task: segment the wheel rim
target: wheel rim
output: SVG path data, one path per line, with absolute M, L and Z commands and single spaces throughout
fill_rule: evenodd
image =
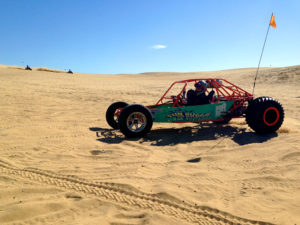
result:
M 264 123 L 269 126 L 272 126 L 276 124 L 279 120 L 280 114 L 278 109 L 274 107 L 270 107 L 266 109 L 263 116 Z
M 146 117 L 143 113 L 139 112 L 132 112 L 127 118 L 126 125 L 127 123 L 127 128 L 131 131 L 136 133 L 142 131 L 146 127 L 147 121 Z

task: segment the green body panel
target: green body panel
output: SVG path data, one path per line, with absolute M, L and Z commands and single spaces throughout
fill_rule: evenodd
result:
M 174 122 L 189 122 L 207 120 L 214 120 L 221 119 L 229 110 L 233 104 L 233 101 L 226 101 L 212 104 L 200 105 L 191 106 L 177 107 L 172 108 L 172 104 L 166 105 L 162 105 L 155 107 L 151 107 L 149 108 L 153 116 L 153 122 L 167 122 L 165 123 Z

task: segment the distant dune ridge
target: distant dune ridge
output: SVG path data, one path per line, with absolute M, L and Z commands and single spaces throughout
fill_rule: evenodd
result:
M 43 67 L 39 68 L 36 68 L 37 71 L 51 72 L 60 73 L 65 73 L 65 71 L 60 70 L 56 70 Z
M 36 68 L 30 68 L 33 70 L 38 71 L 49 72 L 62 73 L 66 73 L 65 71 L 61 70 L 54 69 L 50 69 L 45 67 L 40 67 Z M 0 64 L 0 68 L 12 69 L 16 69 L 25 70 L 26 67 L 17 66 L 1 65 Z
M 118 130 L 112 130 L 105 121 L 105 113 L 108 106 L 115 101 L 122 101 L 146 105 L 155 104 L 173 81 L 194 78 L 223 78 L 238 85 L 245 90 L 252 91 L 256 68 L 245 68 L 210 72 L 125 74 L 121 75 L 89 74 L 78 73 L 72 76 L 63 71 L 45 68 L 34 68 L 27 72 L 24 67 L 0 65 L 0 111 L 0 224 L 34 224 L 78 224 L 82 225 L 95 224 L 113 225 L 120 224 L 250 224 L 300 224 L 300 166 L 299 162 L 300 158 L 300 66 L 260 69 L 255 90 L 255 96 L 269 96 L 275 98 L 283 105 L 285 112 L 284 123 L 277 133 L 262 136 L 254 133 L 247 125 L 244 119 L 234 119 L 227 125 L 215 125 L 211 123 L 195 124 L 154 124 L 151 132 L 145 138 L 128 140 Z

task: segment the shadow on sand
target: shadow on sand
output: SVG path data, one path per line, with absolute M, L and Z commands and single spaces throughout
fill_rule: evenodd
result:
M 180 128 L 164 128 L 151 130 L 151 132 L 146 136 L 142 138 L 126 139 L 123 134 L 118 131 L 112 129 L 108 129 L 95 127 L 89 128 L 91 131 L 95 132 L 98 138 L 97 140 L 101 142 L 112 144 L 116 144 L 120 143 L 125 140 L 140 141 L 140 143 L 149 142 L 154 146 L 173 146 L 173 145 L 189 143 L 196 141 L 211 140 L 216 140 L 226 138 L 228 138 L 240 145 L 245 145 L 253 143 L 262 143 L 268 141 L 268 140 L 278 136 L 277 133 L 275 133 L 264 135 L 259 135 L 253 132 L 246 131 L 246 129 L 228 125 L 217 125 L 209 123 L 208 124 L 202 125 L 192 126 Z

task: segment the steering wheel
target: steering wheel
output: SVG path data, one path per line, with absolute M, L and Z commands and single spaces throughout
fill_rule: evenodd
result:
M 173 103 L 175 103 L 177 98 L 178 98 L 177 105 L 177 106 L 181 107 L 180 106 L 186 105 L 185 104 L 183 99 L 185 98 L 185 91 L 183 91 L 183 92 L 180 96 L 180 94 L 176 96 L 174 95 L 175 96 L 171 96 L 173 101 Z

